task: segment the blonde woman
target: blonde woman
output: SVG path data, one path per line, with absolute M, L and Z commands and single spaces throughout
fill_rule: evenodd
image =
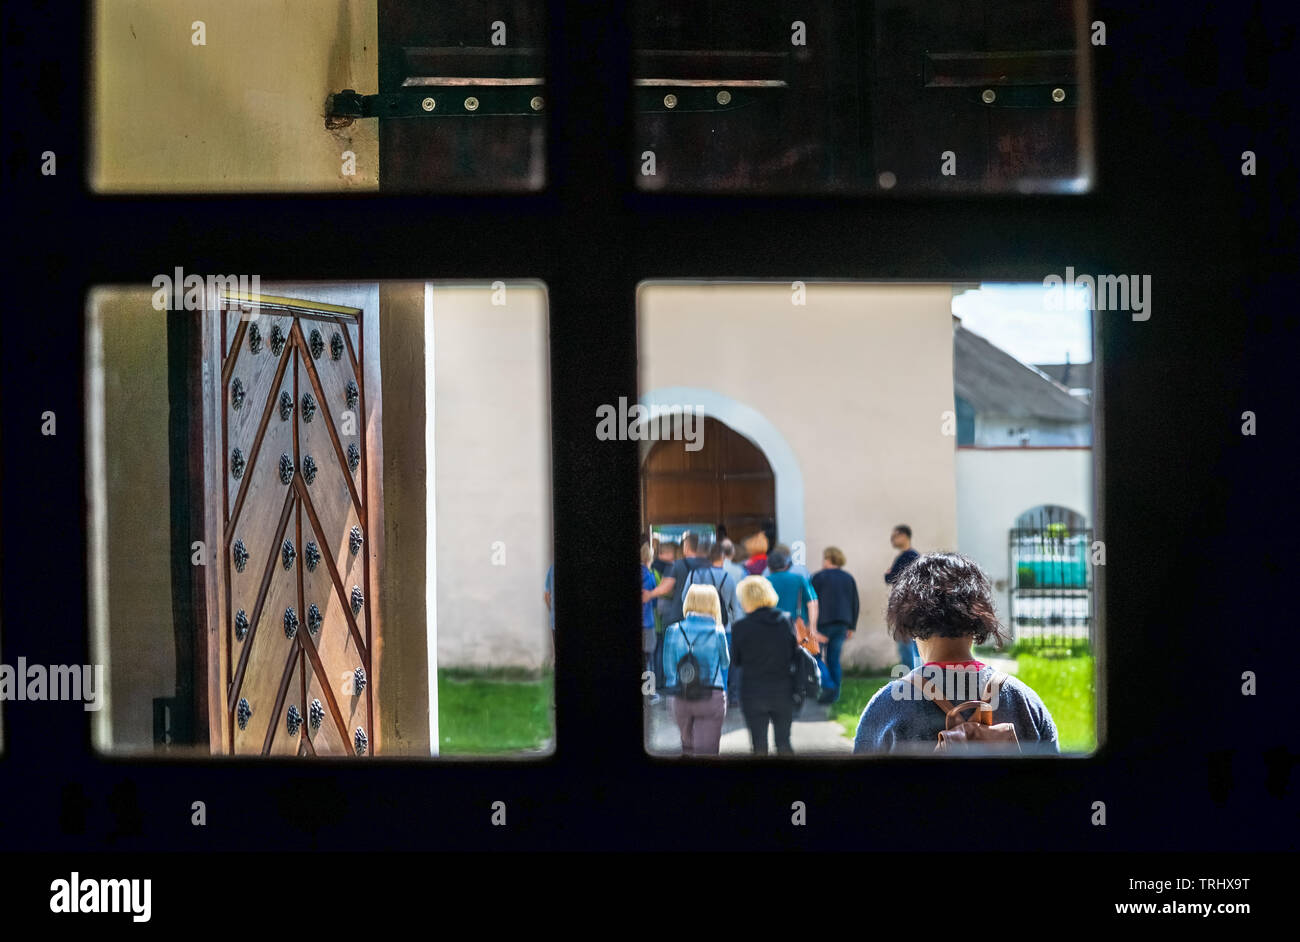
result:
M 740 702 L 755 754 L 766 754 L 768 750 L 768 726 L 772 726 L 778 753 L 792 753 L 791 735 L 794 707 L 791 664 L 796 655 L 797 643 L 795 627 L 788 614 L 778 608 L 779 595 L 766 577 L 750 576 L 742 581 L 738 589 L 739 604 L 747 614 L 733 625 L 732 669 L 740 669 Z
M 730 658 L 721 616 L 721 605 L 716 588 L 710 585 L 692 585 L 687 591 L 683 604 L 684 618 L 665 629 L 663 641 L 663 664 L 665 676 L 665 690 L 673 697 L 673 713 L 680 732 L 683 755 L 717 755 L 726 708 L 725 680 Z

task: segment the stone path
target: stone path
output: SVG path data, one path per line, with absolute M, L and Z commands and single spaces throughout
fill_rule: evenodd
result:
M 838 722 L 827 718 L 830 707 L 809 702 L 795 718 L 792 728 L 791 741 L 796 755 L 830 754 L 847 754 L 852 752 L 852 743 Z M 680 736 L 671 712 L 671 697 L 664 696 L 658 704 L 652 704 L 646 699 L 646 713 L 650 731 L 649 751 L 658 755 L 681 755 Z M 720 755 L 752 755 L 750 738 L 738 703 L 729 703 L 720 744 Z M 775 744 L 769 727 L 769 751 L 775 754 Z

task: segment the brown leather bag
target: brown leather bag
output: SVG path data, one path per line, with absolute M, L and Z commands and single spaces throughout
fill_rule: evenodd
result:
M 798 644 L 815 657 L 819 655 L 820 647 L 802 618 L 796 617 L 794 622 Z
M 980 701 L 968 701 L 955 706 L 941 697 L 935 683 L 923 679 L 919 668 L 909 675 L 909 680 L 946 714 L 946 729 L 938 733 L 935 752 L 1021 752 L 1013 723 L 993 724 L 993 709 L 989 701 L 995 689 L 1000 689 L 1008 676 L 995 670 L 983 690 Z M 969 709 L 974 710 L 971 720 L 963 719 L 963 712 Z

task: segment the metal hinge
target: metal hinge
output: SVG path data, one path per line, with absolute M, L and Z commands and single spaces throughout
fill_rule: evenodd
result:
M 719 112 L 732 111 L 758 103 L 785 89 L 788 84 L 782 80 L 737 80 L 637 79 L 635 93 L 636 109 L 643 113 L 700 112 Z
M 334 129 L 349 126 L 355 119 L 375 117 L 383 119 L 481 116 L 486 115 L 539 115 L 544 111 L 545 101 L 540 80 L 526 79 L 475 79 L 471 80 L 441 80 L 440 84 L 413 85 L 396 92 L 362 96 L 353 89 L 346 89 L 331 96 L 326 118 L 326 128 Z
M 1038 51 L 927 53 L 922 62 L 923 84 L 929 89 L 960 89 L 971 102 L 994 108 L 1076 108 L 1079 93 L 1077 85 L 1077 53 L 1073 50 L 1036 50 Z

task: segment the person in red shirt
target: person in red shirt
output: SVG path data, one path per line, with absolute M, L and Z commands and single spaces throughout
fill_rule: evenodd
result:
M 768 539 L 765 533 L 759 532 L 746 539 L 743 544 L 748 554 L 744 567 L 748 575 L 762 575 L 767 567 L 767 554 L 769 547 Z

